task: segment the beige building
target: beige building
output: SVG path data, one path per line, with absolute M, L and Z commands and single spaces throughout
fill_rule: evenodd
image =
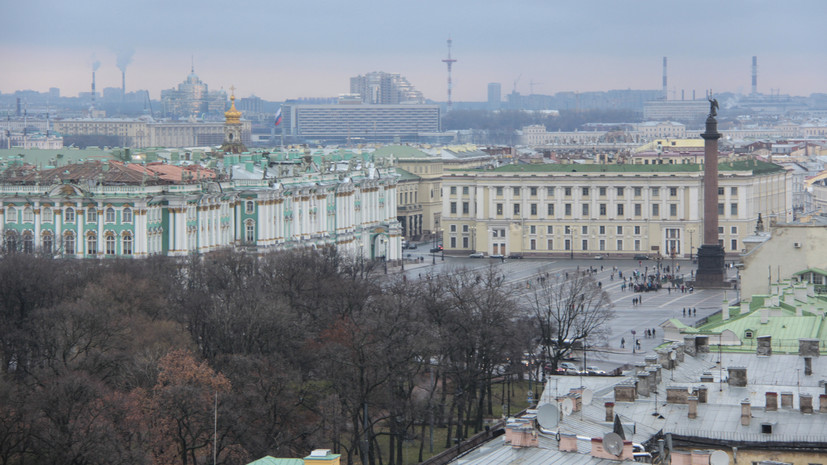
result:
M 649 121 L 637 125 L 636 127 L 638 134 L 646 140 L 669 138 L 674 138 L 681 139 L 686 137 L 686 128 L 684 124 L 670 121 Z
M 532 165 L 507 165 L 496 169 L 447 172 L 443 178 L 443 222 L 445 251 L 460 254 L 477 251 L 491 254 L 521 253 L 530 256 L 632 256 L 638 254 L 687 257 L 693 256 L 703 238 L 703 167 L 698 164 L 666 165 L 624 165 L 536 164 Z M 743 239 L 754 231 L 758 214 L 790 221 L 792 217 L 790 176 L 780 167 L 758 160 L 720 163 L 718 206 L 719 212 L 719 240 L 728 254 L 736 255 L 744 248 Z
M 770 284 L 790 279 L 799 271 L 814 268 L 827 269 L 827 231 L 827 227 L 819 223 L 806 224 L 795 223 L 791 224 L 779 224 L 770 228 L 770 232 L 764 234 L 762 239 L 743 256 L 744 267 L 741 273 L 741 292 L 745 299 L 754 295 L 771 293 Z
M 409 240 L 429 240 L 442 233 L 441 220 L 443 203 L 442 178 L 445 170 L 456 170 L 473 169 L 491 161 L 493 157 L 471 145 L 420 148 L 403 145 L 390 145 L 376 149 L 373 153 L 374 157 L 385 160 L 396 167 L 400 176 L 397 187 L 398 219 L 402 225 L 404 237 Z
M 140 119 L 99 119 L 87 118 L 55 121 L 54 130 L 64 135 L 117 136 L 122 146 L 135 148 L 158 147 L 179 147 L 219 145 L 224 141 L 224 122 L 174 122 L 170 121 L 152 122 Z M 251 129 L 251 122 L 247 120 L 242 120 L 242 137 L 245 144 L 249 144 Z

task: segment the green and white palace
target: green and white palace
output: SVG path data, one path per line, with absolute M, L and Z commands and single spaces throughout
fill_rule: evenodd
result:
M 152 255 L 182 256 L 207 253 L 226 248 L 242 249 L 257 252 L 303 247 L 316 248 L 334 246 L 341 252 L 372 259 L 397 260 L 401 258 L 400 226 L 397 220 L 396 190 L 397 176 L 392 169 L 376 167 L 367 161 L 326 167 L 324 172 L 314 165 L 293 167 L 278 172 L 279 176 L 244 179 L 180 176 L 178 181 L 160 178 L 157 174 L 149 174 L 141 165 L 111 161 L 89 161 L 45 170 L 7 169 L 0 185 L 0 235 L 6 252 L 40 253 L 73 258 L 146 257 Z

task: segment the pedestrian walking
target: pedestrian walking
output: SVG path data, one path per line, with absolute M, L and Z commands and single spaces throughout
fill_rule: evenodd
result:
M 654 339 L 656 332 L 655 328 L 652 328 L 651 331 L 651 335 Z
M 639 351 L 641 349 L 641 345 L 639 339 L 637 339 L 636 342 L 636 346 Z
M 684 318 L 686 315 L 686 308 L 684 307 L 682 311 Z
M 625 338 L 621 338 L 620 344 L 620 348 L 625 348 Z

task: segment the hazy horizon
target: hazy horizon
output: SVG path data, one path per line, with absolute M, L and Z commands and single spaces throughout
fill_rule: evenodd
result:
M 161 90 L 175 87 L 189 75 L 192 58 L 196 74 L 214 90 L 235 86 L 237 97 L 255 95 L 272 101 L 304 97 L 328 97 L 349 91 L 349 77 L 373 71 L 400 73 L 430 100 L 447 101 L 446 38 L 453 38 L 453 101 L 485 101 L 488 82 L 501 82 L 503 97 L 514 89 L 523 94 L 533 93 L 581 92 L 620 89 L 661 90 L 662 56 L 668 57 L 669 99 L 704 95 L 705 91 L 750 93 L 752 55 L 758 56 L 758 92 L 798 95 L 827 92 L 827 32 L 820 21 L 827 16 L 827 1 L 795 0 L 782 3 L 767 0 L 719 2 L 708 0 L 685 3 L 644 0 L 636 2 L 527 0 L 510 4 L 461 0 L 450 2 L 422 1 L 413 5 L 371 0 L 349 3 L 332 1 L 270 2 L 251 0 L 232 10 L 216 0 L 165 2 L 154 0 L 139 2 L 91 0 L 72 2 L 33 0 L 5 4 L 7 22 L 0 31 L 0 53 L 5 69 L 0 75 L 0 91 L 61 89 L 62 97 L 90 91 L 92 67 L 98 61 L 96 89 L 122 86 L 119 65 L 126 67 L 126 92 L 148 88 L 153 99 L 159 99 Z

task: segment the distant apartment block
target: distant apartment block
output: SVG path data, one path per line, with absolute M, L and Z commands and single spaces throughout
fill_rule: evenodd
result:
M 401 104 L 405 103 L 424 104 L 425 100 L 423 94 L 419 91 L 404 77 L 398 74 L 394 74 L 382 72 L 373 72 L 350 78 L 350 92 L 353 94 L 359 94 L 363 103 L 372 104 Z
M 502 98 L 501 100 L 501 83 L 489 83 L 487 90 L 487 101 L 489 110 L 499 110 L 501 107 Z
M 305 138 L 329 140 L 364 139 L 397 140 L 412 140 L 422 133 L 434 133 L 440 131 L 440 110 L 438 105 L 404 105 L 336 104 L 323 105 L 285 104 L 284 109 L 284 119 L 283 123 L 285 134 Z
M 193 70 L 188 76 L 186 80 L 178 85 L 177 89 L 162 90 L 161 95 L 163 115 L 169 117 L 185 117 L 194 116 L 199 117 L 206 114 L 219 115 L 224 112 L 227 100 L 227 94 L 223 91 L 209 91 L 208 85 L 200 80 Z
M 675 121 L 687 123 L 692 123 L 700 121 L 709 113 L 709 102 L 705 100 L 684 100 L 664 101 L 651 101 L 644 103 L 643 112 L 644 119 L 650 121 Z

